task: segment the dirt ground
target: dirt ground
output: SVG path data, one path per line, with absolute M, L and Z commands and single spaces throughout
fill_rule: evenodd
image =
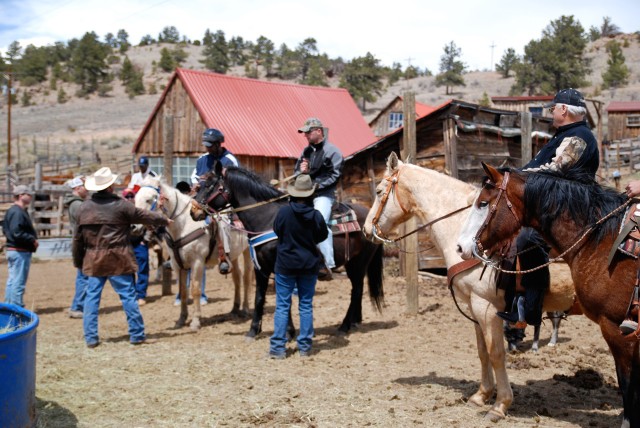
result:
M 37 427 L 147 427 L 282 426 L 305 427 L 419 426 L 436 427 L 619 427 L 622 401 L 617 391 L 613 361 L 596 325 L 581 317 L 572 317 L 563 323 L 557 348 L 546 347 L 552 329 L 548 320 L 543 329 L 540 353 L 530 352 L 532 331 L 528 331 L 523 353 L 508 354 L 508 370 L 515 397 L 507 419 L 495 425 L 482 419 L 489 407 L 479 408 L 466 403 L 466 398 L 477 390 L 480 372 L 473 325 L 458 313 L 443 278 L 421 278 L 418 316 L 406 316 L 405 280 L 385 274 L 386 306 L 382 314 L 376 313 L 366 298 L 364 305 L 364 321 L 358 330 L 343 338 L 334 334 L 347 309 L 350 285 L 346 277 L 318 285 L 314 306 L 315 329 L 314 354 L 305 360 L 294 353 L 295 343 L 289 344 L 290 355 L 283 361 L 266 359 L 273 324 L 274 294 L 268 294 L 262 334 L 252 343 L 244 339 L 250 321 L 231 316 L 232 282 L 210 269 L 207 286 L 210 303 L 203 307 L 203 329 L 194 333 L 188 328 L 172 329 L 180 308 L 173 306 L 173 296 L 161 296 L 161 286 L 154 282 L 149 289 L 149 303 L 142 308 L 147 334 L 153 343 L 135 347 L 128 343 L 125 317 L 115 293 L 108 285 L 104 291 L 99 320 L 101 346 L 90 350 L 84 344 L 81 320 L 67 318 L 67 310 L 71 301 L 75 272 L 69 261 L 33 263 L 25 297 L 26 305 L 41 317 L 37 333 Z M 0 265 L 0 283 L 5 283 L 6 267 Z

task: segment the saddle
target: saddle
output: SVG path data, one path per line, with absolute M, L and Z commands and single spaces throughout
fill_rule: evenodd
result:
M 640 203 L 635 202 L 628 207 L 625 213 L 624 218 L 621 224 L 619 233 L 610 252 L 608 259 L 608 265 L 610 265 L 617 251 L 618 251 L 637 260 L 640 256 L 640 231 L 639 227 L 640 221 Z
M 352 232 L 356 232 L 362 230 L 358 222 L 356 213 L 351 207 L 343 203 L 338 203 L 332 207 L 331 217 L 329 223 L 333 235 L 346 234 Z

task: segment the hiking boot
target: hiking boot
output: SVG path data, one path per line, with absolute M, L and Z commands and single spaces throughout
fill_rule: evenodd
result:
M 83 312 L 81 311 L 71 310 L 71 308 L 68 312 L 68 314 L 69 318 L 76 319 L 82 319 L 83 317 Z
M 300 350 L 299 353 L 299 357 L 302 358 L 306 358 L 311 356 L 311 350 L 305 351 Z
M 286 358 L 286 354 L 284 353 L 273 353 L 269 352 L 267 356 L 268 356 L 269 359 L 282 360 Z
M 319 271 L 318 274 L 318 280 L 321 281 L 331 281 L 332 279 L 332 274 L 331 270 L 323 266 Z
M 225 275 L 227 275 L 231 270 L 230 264 L 225 260 L 222 260 L 219 264 L 219 270 L 220 274 Z
M 208 303 L 208 298 L 206 297 L 201 297 L 200 300 L 200 304 L 203 305 L 207 305 Z
M 621 323 L 619 327 L 621 332 L 623 335 L 627 335 L 635 332 L 638 328 L 638 324 L 637 322 L 630 319 L 626 319 Z
M 527 325 L 526 321 L 520 320 L 518 314 L 513 312 L 503 312 L 501 311 L 496 313 L 498 317 L 509 323 L 510 327 L 518 329 L 524 329 Z
M 85 345 L 89 348 L 94 348 L 98 346 L 99 346 L 100 342 L 98 341 L 94 342 L 88 343 Z

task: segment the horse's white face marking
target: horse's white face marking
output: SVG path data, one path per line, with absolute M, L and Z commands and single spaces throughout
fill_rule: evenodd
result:
M 392 238 L 398 235 L 397 225 L 399 224 L 399 220 L 404 214 L 401 208 L 397 202 L 394 189 L 388 198 L 377 222 L 377 233 L 381 233 L 388 238 Z M 366 236 L 373 236 L 373 219 L 379 209 L 384 192 L 389 188 L 388 176 L 380 182 L 376 189 L 376 198 L 372 207 L 370 210 L 364 225 L 363 229 Z
M 477 199 L 471 209 L 468 217 L 463 226 L 457 241 L 457 253 L 464 259 L 469 259 L 473 258 L 473 250 L 476 244 L 474 239 L 478 231 L 485 221 L 489 213 L 489 205 L 484 203 L 480 203 L 480 208 L 477 207 Z
M 154 204 L 154 202 L 158 200 L 158 193 L 154 189 L 147 187 L 141 187 L 137 193 L 135 199 L 135 207 L 142 209 L 151 210 Z

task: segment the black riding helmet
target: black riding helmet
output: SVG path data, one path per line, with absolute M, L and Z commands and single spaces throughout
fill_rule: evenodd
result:
M 206 147 L 210 147 L 212 143 L 224 143 L 224 136 L 220 130 L 213 128 L 209 128 L 204 131 L 202 137 L 202 142 Z

